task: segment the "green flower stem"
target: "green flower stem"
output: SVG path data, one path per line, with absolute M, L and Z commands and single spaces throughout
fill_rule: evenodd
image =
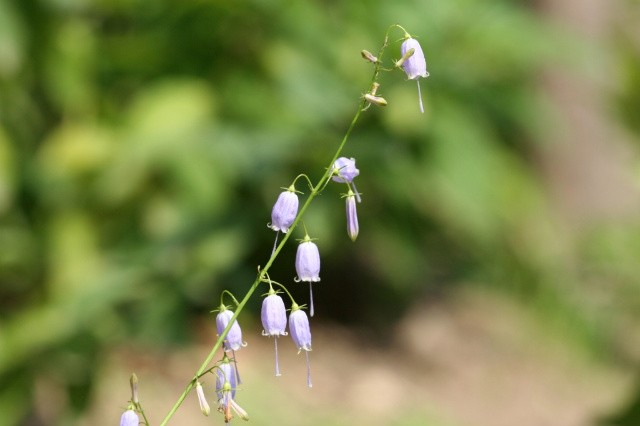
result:
M 144 422 L 147 426 L 149 426 L 149 422 L 144 411 L 139 401 L 138 403 L 135 403 L 136 406 L 140 414 L 143 416 Z
M 284 290 L 291 300 L 293 305 L 294 303 L 295 305 L 295 300 L 285 286 L 282 284 L 272 280 L 268 280 L 268 281 L 263 280 L 263 282 L 268 282 L 270 285 L 271 290 L 272 288 L 271 286 L 274 284 L 280 286 Z
M 292 234 L 298 223 L 306 210 L 319 191 L 331 176 L 333 165 L 339 156 L 349 137 L 361 113 L 365 108 L 366 100 L 363 98 L 353 119 L 343 139 L 325 172 L 317 184 L 312 190 L 299 212 L 289 230 L 284 236 L 266 264 L 259 272 L 258 275 L 243 299 L 238 305 L 226 328 L 218 339 L 207 357 L 167 415 L 159 426 L 165 426 L 173 416 L 197 381 L 210 364 L 234 322 L 250 298 L 277 257 L 282 248 Z M 389 31 L 397 24 L 394 24 L 388 28 L 383 44 L 378 55 L 379 60 L 375 65 L 374 72 L 370 83 L 368 87 L 367 92 L 371 90 L 376 80 L 381 69 L 381 61 L 383 53 L 387 45 Z
M 238 301 L 237 300 L 232 293 L 225 289 L 225 290 L 222 291 L 221 296 L 221 306 L 224 305 L 223 300 L 224 295 L 225 293 L 229 295 L 233 300 L 237 307 L 238 303 Z
M 312 183 L 309 178 L 306 174 L 299 174 L 294 180 L 292 184 L 292 185 L 296 185 L 295 184 L 299 178 L 304 177 L 307 181 L 309 185 L 310 189 L 313 189 L 313 187 Z

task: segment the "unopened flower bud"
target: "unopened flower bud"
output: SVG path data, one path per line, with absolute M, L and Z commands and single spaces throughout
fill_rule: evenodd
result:
M 387 106 L 387 102 L 384 98 L 377 96 L 376 96 L 369 94 L 365 94 L 364 97 L 367 101 L 374 104 L 378 106 Z
M 348 234 L 352 241 L 355 241 L 357 237 L 359 232 L 359 228 L 357 214 L 355 198 L 355 193 L 350 189 L 347 195 L 346 200 L 346 208 L 347 226 L 347 230 Z
M 288 233 L 290 227 L 293 223 L 297 215 L 299 202 L 298 197 L 295 191 L 294 184 L 285 191 L 280 194 L 272 210 L 272 222 L 267 226 L 276 231 L 281 231 L 284 233 Z
M 231 407 L 238 416 L 244 420 L 247 421 L 249 420 L 249 417 L 246 411 L 233 399 L 232 398 L 229 402 L 229 403 Z
M 196 387 L 196 391 L 199 402 L 200 408 L 203 413 L 205 416 L 209 416 L 210 412 L 210 407 L 205 397 L 204 392 L 202 386 L 200 382 L 197 382 Z
M 132 393 L 132 397 L 131 402 L 135 404 L 139 404 L 138 395 L 138 379 L 135 373 L 133 373 L 130 378 L 130 384 Z
M 415 51 L 415 48 L 411 48 L 404 53 L 402 57 L 399 61 L 396 61 L 395 66 L 397 68 L 402 66 L 405 62 L 407 60 L 414 55 Z
M 378 62 L 378 58 L 373 55 L 373 54 L 366 50 L 362 50 L 361 53 L 361 54 L 364 59 L 369 61 L 373 63 L 377 63 Z

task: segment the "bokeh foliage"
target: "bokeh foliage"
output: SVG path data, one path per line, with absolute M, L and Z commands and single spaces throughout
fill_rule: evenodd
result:
M 562 318 L 575 338 L 608 355 L 614 320 L 602 321 L 617 305 L 605 306 L 582 293 L 585 279 L 598 289 L 615 277 L 606 295 L 624 306 L 625 315 L 634 318 L 638 308 L 625 301 L 637 296 L 637 224 L 605 226 L 576 237 L 565 231 L 552 210 L 534 154 L 555 114 L 539 85 L 540 73 L 553 61 L 569 62 L 582 45 L 548 25 L 528 3 L 502 0 L 405 1 L 397 2 L 154 0 L 0 0 L 0 414 L 0 424 L 69 424 L 88 404 L 94 369 L 104 349 L 134 341 L 170 348 L 191 340 L 193 319 L 216 307 L 222 288 L 241 294 L 269 253 L 274 234 L 265 227 L 276 195 L 300 172 L 317 180 L 346 129 L 372 71 L 359 55 L 361 48 L 377 52 L 387 27 L 396 21 L 420 38 L 432 76 L 422 83 L 426 114 L 419 114 L 415 82 L 406 82 L 402 72 L 382 73 L 380 91 L 390 103 L 385 110 L 373 107 L 364 114 L 344 154 L 358 159 L 361 234 L 355 246 L 346 238 L 343 203 L 332 186 L 304 218 L 323 255 L 323 283 L 317 294 L 319 315 L 339 322 L 372 324 L 388 329 L 415 297 L 444 297 L 456 285 L 477 285 L 505 292 L 540 311 L 540 318 Z M 60 419 L 37 419 L 31 400 L 35 381 L 44 374 L 67 390 L 69 405 Z M 637 130 L 638 77 L 630 70 L 620 101 L 621 117 Z M 286 283 L 293 275 L 293 247 L 286 249 L 271 276 Z M 386 59 L 399 57 L 398 33 L 392 35 Z M 634 56 L 620 49 L 631 70 Z

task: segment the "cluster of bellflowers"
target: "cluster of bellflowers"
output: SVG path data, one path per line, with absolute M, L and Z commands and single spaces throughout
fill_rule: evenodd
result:
M 258 267 L 258 276 L 240 302 L 227 289 L 222 292 L 215 320 L 218 338 L 207 358 L 191 380 L 181 396 L 160 425 L 165 426 L 189 393 L 194 390 L 200 410 L 207 417 L 212 412 L 208 400 L 215 400 L 214 408 L 223 416 L 226 425 L 236 416 L 246 421 L 250 418 L 235 398 L 241 382 L 236 353 L 246 346 L 237 318 L 254 291 L 262 285 L 268 285 L 261 308 L 262 335 L 273 339 L 275 351 L 275 376 L 281 375 L 278 359 L 278 341 L 289 336 L 298 353 L 305 352 L 307 371 L 307 387 L 312 386 L 309 356 L 312 346 L 310 317 L 314 317 L 313 284 L 320 282 L 320 250 L 314 239 L 310 237 L 306 224 L 301 222 L 301 217 L 314 197 L 326 189 L 330 182 L 341 184 L 346 191 L 341 195 L 345 202 L 347 236 L 355 242 L 359 233 L 357 206 L 363 200 L 355 185 L 355 180 L 360 174 L 354 158 L 341 157 L 340 154 L 360 114 L 372 105 L 383 107 L 389 104 L 379 93 L 380 84 L 377 80 L 380 71 L 403 70 L 408 80 L 416 80 L 418 84 L 418 95 L 420 111 L 424 113 L 419 79 L 428 77 L 425 58 L 420 43 L 399 25 L 393 24 L 387 31 L 382 47 L 376 57 L 367 50 L 361 50 L 362 57 L 374 65 L 373 77 L 367 91 L 363 96 L 358 110 L 343 140 L 320 181 L 314 187 L 307 175 L 301 174 L 280 193 L 271 211 L 271 220 L 267 226 L 276 232 L 270 258 L 264 267 Z M 303 225 L 304 237 L 298 240 L 295 262 L 296 276 L 292 280 L 297 283 L 309 283 L 309 304 L 298 304 L 284 284 L 271 279 L 268 270 L 291 235 L 297 228 L 299 222 Z M 138 380 L 134 373 L 130 380 L 132 396 L 121 418 L 120 426 L 136 426 L 140 423 L 150 426 L 137 396 Z M 382 55 L 389 42 L 389 33 L 394 27 L 404 32 L 400 49 L 401 58 L 389 69 L 382 67 Z M 301 178 L 305 178 L 311 191 L 301 208 L 296 182 Z M 221 348 L 223 356 L 214 363 L 213 359 Z M 282 295 L 286 295 L 290 302 L 288 310 Z M 224 304 L 225 295 L 231 299 L 232 305 Z M 282 234 L 282 239 L 278 245 L 278 239 Z M 212 379 L 205 381 L 206 376 Z

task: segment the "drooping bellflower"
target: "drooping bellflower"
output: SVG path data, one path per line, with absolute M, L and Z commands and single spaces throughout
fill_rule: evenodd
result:
M 297 251 L 295 265 L 298 276 L 296 281 L 302 281 L 309 282 L 310 292 L 310 315 L 314 316 L 313 300 L 312 287 L 312 283 L 320 281 L 319 273 L 320 271 L 320 258 L 318 248 L 311 240 L 307 233 L 305 237 L 299 245 Z
M 232 351 L 234 361 L 235 363 L 235 350 L 238 350 L 247 345 L 247 343 L 242 341 L 242 333 L 237 320 L 235 320 L 224 340 L 224 352 Z M 224 305 L 220 305 L 220 311 L 216 318 L 216 326 L 219 337 L 221 336 L 234 314 L 231 310 L 227 309 Z M 238 382 L 242 383 L 239 376 L 236 365 L 236 373 L 238 376 Z
M 339 157 L 335 162 L 333 166 L 333 175 L 332 179 L 337 182 L 341 182 L 352 183 L 353 179 L 359 175 L 359 170 L 357 169 L 355 164 L 356 160 L 353 158 L 349 159 L 345 157 Z
M 350 189 L 346 197 L 346 208 L 347 228 L 347 232 L 352 241 L 355 241 L 358 235 L 359 231 L 359 227 L 356 208 L 355 196 L 354 192 Z
M 236 381 L 233 367 L 230 363 L 228 358 L 225 356 L 216 373 L 216 390 L 218 397 L 218 411 L 225 415 L 225 423 L 229 423 L 229 422 L 233 416 L 231 413 L 232 408 L 238 416 L 245 420 L 248 420 L 248 416 L 245 410 L 240 407 L 234 399 L 236 391 Z
M 227 381 L 230 385 L 230 392 L 229 396 L 234 399 L 236 391 L 236 378 L 233 366 L 230 362 L 229 358 L 225 355 L 222 361 L 218 367 L 216 371 L 216 390 L 218 397 L 219 401 L 223 399 L 224 395 L 223 392 L 224 385 Z
M 272 210 L 271 216 L 272 220 L 268 226 L 275 231 L 281 231 L 284 233 L 288 233 L 290 227 L 293 223 L 297 214 L 299 202 L 294 186 L 294 184 L 285 191 L 280 194 Z
M 129 409 L 123 413 L 121 417 L 120 426 L 138 426 L 139 422 L 139 418 L 137 414 L 134 410 Z
M 421 97 L 419 78 L 421 77 L 425 78 L 429 76 L 429 74 L 426 69 L 426 61 L 421 46 L 417 40 L 410 37 L 401 44 L 401 54 L 404 56 L 410 49 L 414 49 L 413 55 L 406 59 L 402 65 L 404 70 L 406 73 L 409 80 L 417 80 L 418 88 L 420 107 L 420 111 L 424 114 L 424 110 Z
M 356 160 L 353 158 L 349 159 L 345 157 L 340 157 L 334 162 L 333 171 L 332 170 L 333 175 L 332 179 L 337 182 L 342 182 L 347 183 L 352 185 L 356 195 L 358 202 L 362 202 L 360 196 L 357 192 L 353 179 L 359 175 L 359 170 L 357 169 L 355 164 Z
M 294 303 L 292 306 L 291 312 L 289 318 L 289 328 L 291 336 L 298 349 L 299 354 L 301 350 L 305 350 L 307 364 L 308 386 L 312 386 L 310 374 L 309 356 L 308 352 L 312 350 L 311 345 L 311 335 L 308 317 L 304 311 L 300 309 L 298 305 Z
M 238 350 L 247 345 L 247 343 L 242 341 L 242 332 L 236 319 L 225 337 L 224 344 L 225 352 L 232 350 Z M 218 314 L 216 318 L 216 326 L 219 337 L 224 332 L 234 314 L 231 310 L 227 309 L 225 306 L 221 306 Z
M 274 336 L 276 365 L 276 376 L 280 376 L 278 360 L 278 351 L 277 342 L 280 335 L 285 335 L 289 334 L 285 331 L 287 323 L 286 310 L 282 298 L 271 289 L 268 296 L 263 301 L 261 314 L 261 318 L 264 329 L 262 333 L 265 336 Z

